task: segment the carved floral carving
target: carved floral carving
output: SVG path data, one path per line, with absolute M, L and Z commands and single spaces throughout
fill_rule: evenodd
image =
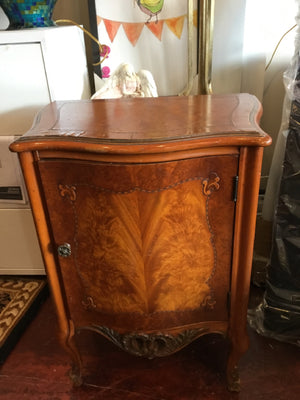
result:
M 203 180 L 203 191 L 206 196 L 210 196 L 212 193 L 213 192 L 219 190 L 220 185 L 219 184 L 220 180 L 219 176 L 215 173 L 213 173 L 210 177 Z
M 210 295 L 206 297 L 205 298 L 202 303 L 201 306 L 206 309 L 209 310 L 213 310 L 216 303 L 216 302 L 212 295 Z
M 159 333 L 155 334 L 135 333 L 121 334 L 110 328 L 101 326 L 94 326 L 90 328 L 87 328 L 102 334 L 123 350 L 136 356 L 146 357 L 150 359 L 158 357 L 163 357 L 171 354 L 179 350 L 190 343 L 198 337 L 209 332 L 209 328 L 202 328 L 198 329 L 186 330 L 176 335 Z
M 75 186 L 65 185 L 59 184 L 58 187 L 61 197 L 67 197 L 72 201 L 76 201 L 76 188 Z
M 92 310 L 96 308 L 96 306 L 92 297 L 91 296 L 87 296 L 85 302 L 83 299 L 82 303 L 83 307 L 87 310 Z

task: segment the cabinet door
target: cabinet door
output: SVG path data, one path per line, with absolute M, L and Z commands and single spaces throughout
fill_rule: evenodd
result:
M 104 164 L 86 161 L 46 160 L 39 162 L 39 170 L 52 231 L 54 251 L 65 243 L 70 245 L 71 253 L 68 257 L 58 256 L 58 266 L 65 288 L 70 315 L 77 325 L 88 324 L 96 320 L 100 324 L 131 329 L 159 329 L 195 323 L 201 321 L 224 321 L 228 320 L 227 301 L 230 278 L 234 212 L 233 184 L 237 171 L 238 156 L 228 155 L 150 164 Z

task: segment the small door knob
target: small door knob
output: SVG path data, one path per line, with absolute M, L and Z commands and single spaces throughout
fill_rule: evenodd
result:
M 65 258 L 70 256 L 71 254 L 71 248 L 70 244 L 66 243 L 63 244 L 58 246 L 57 251 L 58 251 L 58 255 Z

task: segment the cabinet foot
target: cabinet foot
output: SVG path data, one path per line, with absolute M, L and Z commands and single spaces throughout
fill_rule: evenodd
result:
M 247 350 L 249 346 L 249 339 L 247 333 L 245 329 L 244 330 L 240 328 L 234 335 L 230 335 L 229 339 L 230 343 L 230 349 L 228 357 L 226 369 L 227 383 L 228 390 L 232 392 L 240 392 L 240 380 L 238 368 L 238 364 L 241 357 Z
M 229 391 L 234 392 L 240 392 L 240 381 L 238 369 L 239 368 L 235 367 L 231 370 L 227 370 L 227 387 Z
M 78 387 L 82 386 L 83 382 L 83 380 L 80 369 L 78 367 L 74 366 L 73 366 L 69 372 L 69 376 L 71 380 L 74 387 Z
M 78 387 L 82 385 L 83 381 L 82 376 L 82 362 L 79 350 L 76 343 L 75 338 L 75 332 L 73 320 L 69 320 L 69 328 L 65 334 L 61 336 L 61 344 L 69 354 L 71 358 L 71 369 L 69 373 L 69 376 L 74 386 Z

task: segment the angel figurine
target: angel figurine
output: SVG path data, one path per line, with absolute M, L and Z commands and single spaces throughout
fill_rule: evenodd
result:
M 141 70 L 137 73 L 135 73 L 133 66 L 127 63 L 122 63 L 105 83 L 90 99 L 103 99 L 127 97 L 158 97 L 156 85 L 153 77 L 150 71 L 145 70 Z

